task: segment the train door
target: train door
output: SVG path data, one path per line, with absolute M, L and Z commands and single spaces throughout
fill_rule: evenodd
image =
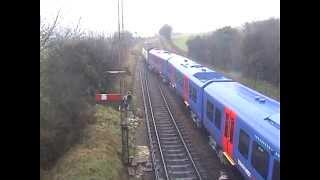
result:
M 184 76 L 183 81 L 183 96 L 185 103 L 188 102 L 189 96 L 189 81 L 187 77 L 188 76 Z
M 227 108 L 225 108 L 225 122 L 223 140 L 223 149 L 226 154 L 228 160 L 231 161 L 233 160 L 229 158 L 232 158 L 233 156 L 233 151 L 232 153 L 233 147 L 233 139 L 235 122 L 236 116 L 235 112 Z

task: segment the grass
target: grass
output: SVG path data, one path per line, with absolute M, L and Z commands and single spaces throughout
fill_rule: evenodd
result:
M 174 44 L 180 48 L 181 49 L 185 51 L 188 51 L 188 48 L 186 44 L 187 40 L 191 37 L 188 35 L 180 35 L 172 38 Z
M 106 107 L 101 105 L 97 105 L 95 116 L 97 121 L 93 124 L 88 126 L 84 131 L 85 136 L 83 137 L 82 142 L 75 146 L 60 159 L 55 167 L 51 171 L 46 173 L 43 177 L 44 180 L 50 180 L 48 179 L 57 180 L 96 180 L 127 179 L 124 174 L 124 167 L 121 161 L 121 136 L 119 116 L 119 112 L 110 107 Z

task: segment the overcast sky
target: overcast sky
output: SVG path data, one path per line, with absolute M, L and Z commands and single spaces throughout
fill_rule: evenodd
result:
M 136 32 L 140 35 L 153 35 L 158 32 L 159 28 L 164 24 L 168 24 L 172 26 L 174 32 L 189 33 L 207 32 L 229 25 L 235 27 L 241 26 L 243 23 L 248 22 L 267 19 L 273 17 L 280 18 L 280 0 L 124 0 L 124 23 L 125 29 L 132 32 Z M 41 16 L 51 23 L 60 8 L 62 17 L 60 21 L 60 25 L 68 27 L 75 27 L 81 16 L 81 26 L 83 30 L 111 33 L 117 30 L 117 0 L 40 0 L 41 6 Z

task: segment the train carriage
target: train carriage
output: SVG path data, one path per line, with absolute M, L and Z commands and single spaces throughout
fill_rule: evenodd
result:
M 203 121 L 204 126 L 210 137 L 211 146 L 217 151 L 220 158 L 224 157 L 230 164 L 235 165 L 246 178 L 251 179 L 264 179 L 271 180 L 279 178 L 279 170 L 273 167 L 280 163 L 280 104 L 276 101 L 246 87 L 236 82 L 222 82 L 220 83 L 212 83 L 205 88 L 203 106 L 205 111 Z
M 202 112 L 202 106 L 203 88 L 211 82 L 230 81 L 230 79 L 226 78 L 221 74 L 207 68 L 189 59 L 180 56 L 175 58 L 168 59 L 169 72 L 167 75 L 170 82 L 174 82 L 174 86 L 179 95 L 183 98 L 184 102 L 189 108 L 191 112 L 192 117 L 194 121 L 199 127 L 201 126 Z
M 151 49 L 148 53 L 148 59 L 147 64 L 157 73 L 171 85 L 182 98 L 184 102 L 190 110 L 193 121 L 199 126 L 202 126 L 204 131 L 209 134 L 209 144 L 217 153 L 222 162 L 230 164 L 238 168 L 241 173 L 248 179 L 265 179 L 270 180 L 279 179 L 280 169 L 280 103 L 261 94 L 239 83 L 235 82 L 219 73 L 205 67 L 187 58 L 165 51 L 157 49 Z
M 142 50 L 142 56 L 145 61 L 149 60 L 148 59 L 148 55 L 150 50 L 154 48 L 152 44 L 153 43 L 147 42 L 145 43 L 144 44 Z
M 173 56 L 173 54 L 168 52 L 168 51 L 161 50 L 157 49 L 151 49 L 148 54 L 148 62 L 149 68 L 153 70 L 155 72 L 163 76 L 164 71 L 166 71 L 167 65 L 167 60 Z

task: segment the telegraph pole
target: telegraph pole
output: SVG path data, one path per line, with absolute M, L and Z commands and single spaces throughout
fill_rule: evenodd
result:
M 122 31 L 124 31 L 124 23 L 123 10 L 123 0 L 121 0 L 121 4 L 122 16 Z
M 120 38 L 121 34 L 120 30 L 121 32 L 120 25 L 120 0 L 118 0 L 118 58 L 119 68 L 121 65 L 121 63 L 120 60 L 121 62 L 120 53 L 121 55 L 120 50 L 121 46 L 120 44 L 121 36 Z
M 125 107 L 124 109 L 120 108 L 120 121 L 121 125 L 122 143 L 122 159 L 123 163 L 127 165 L 129 162 L 129 132 L 127 118 L 127 113 L 128 109 Z M 122 32 L 124 27 L 123 18 L 123 0 L 121 0 L 121 13 L 122 25 L 122 29 L 121 31 L 120 21 L 120 0 L 118 0 L 118 34 L 119 38 L 118 45 L 119 43 L 118 50 L 118 59 L 119 67 L 120 69 L 122 65 L 121 62 L 121 56 L 122 52 L 121 45 L 122 44 L 121 39 L 121 32 Z M 125 97 L 124 93 L 125 83 L 122 76 L 120 78 L 120 94 L 122 94 L 124 98 Z M 123 102 L 127 101 L 125 100 L 127 99 L 123 99 Z

